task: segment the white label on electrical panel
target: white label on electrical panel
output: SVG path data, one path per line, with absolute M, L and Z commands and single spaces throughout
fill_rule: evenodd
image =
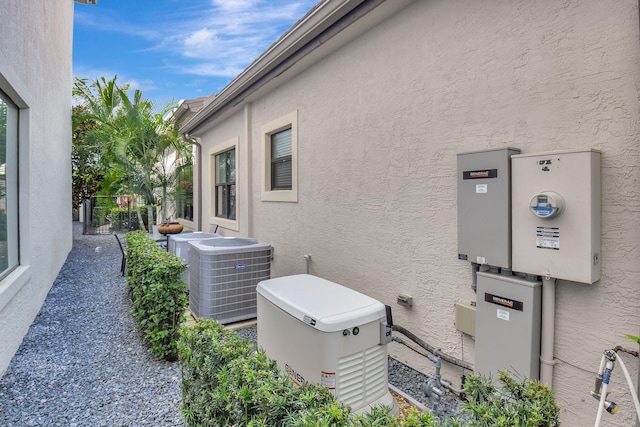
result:
M 486 264 L 486 259 L 485 257 L 477 256 L 477 264 Z
M 487 193 L 488 191 L 488 185 L 486 184 L 476 184 L 476 193 Z
M 537 227 L 536 234 L 536 245 L 538 248 L 542 248 L 555 250 L 559 250 L 560 246 L 559 239 L 559 228 L 553 227 Z
M 510 312 L 509 314 L 509 312 L 505 310 L 497 309 L 497 318 L 500 319 L 504 320 L 509 321 Z

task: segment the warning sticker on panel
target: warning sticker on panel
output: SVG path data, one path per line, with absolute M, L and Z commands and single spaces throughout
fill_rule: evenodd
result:
M 330 393 L 334 396 L 336 396 L 336 373 L 334 372 L 329 372 L 321 371 L 321 385 L 329 390 Z
M 536 238 L 536 246 L 539 248 L 550 249 L 555 250 L 559 250 L 560 246 L 560 233 L 559 228 L 553 227 L 537 227 Z
M 510 317 L 510 313 L 509 312 L 505 310 L 497 309 L 497 318 L 503 320 L 509 321 Z

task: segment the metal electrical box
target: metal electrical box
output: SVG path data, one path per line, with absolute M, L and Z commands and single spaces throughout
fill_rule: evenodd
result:
M 562 151 L 517 155 L 512 157 L 512 222 L 513 270 L 530 274 L 585 283 L 593 283 L 600 279 L 600 252 L 601 236 L 600 225 L 601 219 L 600 152 L 593 150 Z
M 511 214 L 510 159 L 512 155 L 517 154 L 521 151 L 513 148 L 498 149 L 457 154 L 457 161 L 458 250 L 458 258 L 475 263 L 511 269 Z
M 479 271 L 477 281 L 475 367 L 476 371 L 486 376 L 497 377 L 498 370 L 508 370 L 522 377 L 533 379 L 539 379 L 541 319 L 541 306 L 542 286 L 540 281 L 532 282 L 516 276 L 507 276 Z

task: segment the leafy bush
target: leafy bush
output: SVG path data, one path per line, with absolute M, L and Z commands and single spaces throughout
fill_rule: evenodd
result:
M 502 386 L 498 387 L 488 378 L 477 375 L 468 375 L 465 387 L 468 403 L 464 406 L 471 420 L 464 424 L 465 427 L 515 426 L 540 427 L 555 427 L 560 425 L 559 418 L 559 408 L 555 401 L 552 390 L 546 385 L 539 382 L 526 379 L 517 382 L 510 373 L 502 371 L 498 376 Z M 450 423 L 451 426 L 460 424 Z
M 157 246 L 153 240 L 148 237 L 144 231 L 134 231 L 126 234 L 126 247 L 127 289 L 133 304 L 131 313 L 136 322 L 136 327 L 143 332 L 145 340 L 150 347 L 149 351 L 166 359 L 171 360 L 177 358 L 177 344 L 181 322 L 185 321 L 184 314 L 187 304 L 186 291 L 186 283 L 181 277 L 187 266 L 176 256 Z
M 132 206 L 129 218 L 129 208 L 111 208 L 110 212 L 112 228 L 116 230 L 136 230 L 140 229 L 140 226 L 137 214 L 135 209 Z M 144 222 L 147 223 L 148 211 L 145 205 L 141 205 L 140 208 L 142 217 Z M 155 220 L 155 213 L 154 218 Z
M 94 206 L 92 214 L 92 226 L 101 226 L 106 224 L 110 210 L 107 206 Z
M 182 328 L 178 346 L 178 353 L 182 374 L 182 410 L 186 423 L 191 427 L 230 426 L 293 426 L 370 427 L 376 426 L 405 427 L 424 427 L 433 426 L 434 419 L 431 414 L 414 411 L 404 420 L 390 416 L 388 408 L 376 408 L 368 414 L 353 414 L 348 407 L 334 399 L 327 389 L 318 385 L 306 383 L 299 387 L 294 385 L 278 368 L 275 362 L 269 359 L 263 351 L 255 351 L 252 345 L 234 332 L 223 327 L 217 321 L 200 319 L 194 325 Z

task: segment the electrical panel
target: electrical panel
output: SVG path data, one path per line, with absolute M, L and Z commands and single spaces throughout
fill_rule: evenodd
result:
M 522 377 L 539 380 L 542 284 L 538 281 L 529 281 L 517 276 L 509 276 L 479 271 L 477 279 L 475 370 L 481 374 L 497 378 L 497 371 L 508 370 Z
M 593 283 L 600 279 L 600 225 L 601 219 L 600 152 L 593 150 L 561 151 L 516 155 L 512 157 L 512 244 L 513 270 L 524 273 L 584 283 Z
M 511 156 L 519 153 L 519 149 L 509 148 L 462 153 L 457 156 L 458 254 L 458 258 L 474 263 L 511 269 L 511 194 L 510 179 L 511 169 L 510 162 Z

